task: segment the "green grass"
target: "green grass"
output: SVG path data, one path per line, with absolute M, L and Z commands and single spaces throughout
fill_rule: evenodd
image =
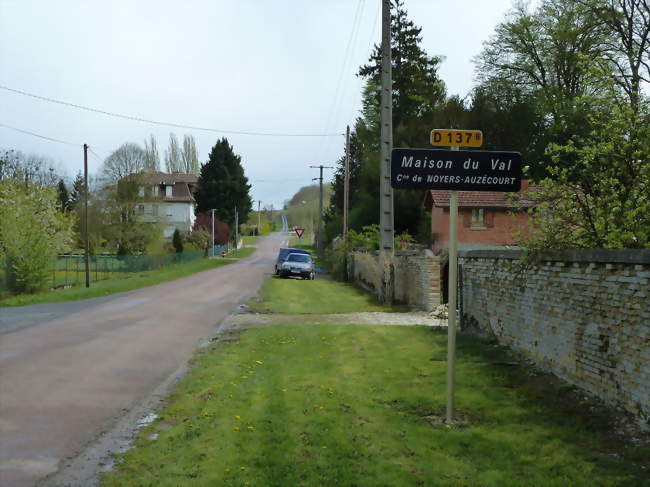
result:
M 315 281 L 277 278 L 267 280 L 263 285 L 260 292 L 261 301 L 252 301 L 250 305 L 254 311 L 263 312 L 301 314 L 321 314 L 380 311 L 405 311 L 407 307 L 400 305 L 390 307 L 378 304 L 376 297 L 361 290 L 352 285 L 330 280 L 321 280 L 317 277 Z
M 198 353 L 191 370 L 170 398 L 156 421 L 139 432 L 134 448 L 121 456 L 115 471 L 103 477 L 103 487 L 130 486 L 459 486 L 503 487 L 513 486 L 649 486 L 646 468 L 650 468 L 650 450 L 617 440 L 601 417 L 577 402 L 575 394 L 527 368 L 492 365 L 493 361 L 504 359 L 500 350 L 476 339 L 458 336 L 457 407 L 460 423 L 453 427 L 441 423 L 445 401 L 445 361 L 430 361 L 430 357 L 445 357 L 446 335 L 424 327 L 340 326 L 278 326 L 245 331 L 234 341 L 213 344 Z
M 255 245 L 260 237 L 258 236 L 242 236 L 242 240 L 245 245 Z
M 253 254 L 256 250 L 256 247 L 243 247 L 235 251 L 227 254 L 226 257 L 231 258 L 244 258 L 248 257 Z
M 225 265 L 232 261 L 215 259 L 202 259 L 186 263 L 170 266 L 160 270 L 145 271 L 128 278 L 92 282 L 89 289 L 82 285 L 69 288 L 56 290 L 33 294 L 24 294 L 0 299 L 0 306 L 20 306 L 45 303 L 72 301 L 97 297 L 136 289 L 172 280 L 202 271 Z

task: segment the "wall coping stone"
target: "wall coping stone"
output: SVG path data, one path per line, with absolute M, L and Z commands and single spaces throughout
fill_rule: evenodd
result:
M 643 264 L 650 265 L 650 249 L 587 249 L 583 250 L 557 250 L 540 253 L 539 257 L 539 261 L 591 262 L 631 264 Z M 487 258 L 516 260 L 521 258 L 525 253 L 521 250 L 459 250 L 458 255 L 462 258 Z

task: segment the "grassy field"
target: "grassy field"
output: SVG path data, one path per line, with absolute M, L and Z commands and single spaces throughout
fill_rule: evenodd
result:
M 649 486 L 650 450 L 616 439 L 604 418 L 582 405 L 574 391 L 527 368 L 497 365 L 507 359 L 499 348 L 471 337 L 458 336 L 457 399 L 458 423 L 454 426 L 443 424 L 445 397 L 445 363 L 446 335 L 424 327 L 340 326 L 278 326 L 244 331 L 237 340 L 220 342 L 198 352 L 190 374 L 184 378 L 155 422 L 141 430 L 133 449 L 122 455 L 114 472 L 103 477 L 102 486 L 479 486 L 483 487 L 532 486 Z
M 256 247 L 243 247 L 235 251 L 231 252 L 226 255 L 226 257 L 231 258 L 244 258 L 248 257 L 253 254 L 256 250 Z
M 158 270 L 141 272 L 127 278 L 92 282 L 90 289 L 82 285 L 69 288 L 50 291 L 40 293 L 11 296 L 0 299 L 0 306 L 19 306 L 52 302 L 58 302 L 71 301 L 103 296 L 145 287 L 224 265 L 233 261 L 214 259 L 202 259 L 186 263 L 174 265 Z
M 302 280 L 273 278 L 266 281 L 263 285 L 260 292 L 260 300 L 252 301 L 250 305 L 254 311 L 268 313 L 320 314 L 383 311 L 406 311 L 407 307 L 400 305 L 389 307 L 378 304 L 376 297 L 361 290 L 353 285 L 327 280 Z
M 245 245 L 248 245 L 255 246 L 260 237 L 258 236 L 242 236 L 242 240 Z

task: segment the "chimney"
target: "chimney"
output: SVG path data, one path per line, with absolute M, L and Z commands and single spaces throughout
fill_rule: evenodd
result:
M 521 188 L 520 192 L 522 193 L 526 192 L 529 188 L 529 180 L 527 179 L 522 179 L 521 184 Z

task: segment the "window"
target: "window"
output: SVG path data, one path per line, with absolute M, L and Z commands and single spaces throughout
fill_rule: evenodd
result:
M 159 205 L 155 204 L 153 205 L 152 206 L 152 215 L 157 217 L 158 215 L 158 206 Z
M 171 203 L 170 205 L 166 205 L 166 216 L 169 217 L 173 216 L 173 211 Z
M 145 209 L 144 205 L 140 204 L 139 206 L 138 204 L 138 214 L 140 215 L 144 215 L 144 211 Z
M 157 197 L 159 194 L 159 187 L 158 185 L 154 185 L 153 188 L 153 193 L 152 193 L 154 197 Z
M 483 208 L 472 208 L 471 225 L 472 228 L 486 228 L 485 221 L 485 214 Z
M 138 192 L 139 197 L 144 197 L 144 187 L 139 187 Z
M 172 195 L 172 187 L 171 185 L 167 185 L 166 187 L 165 185 L 165 196 L 167 197 L 171 197 Z

